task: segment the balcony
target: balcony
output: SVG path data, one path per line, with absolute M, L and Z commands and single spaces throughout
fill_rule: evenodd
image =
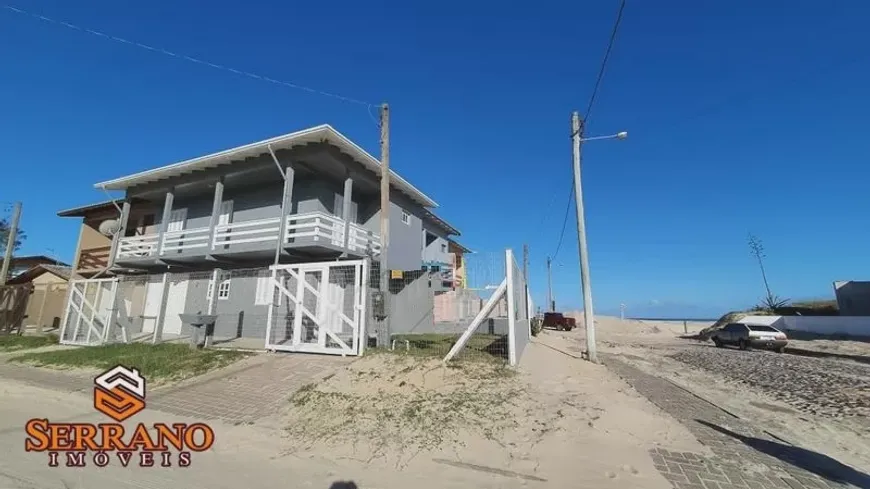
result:
M 195 257 L 214 255 L 259 252 L 274 250 L 280 230 L 281 217 L 235 222 L 216 226 L 213 239 L 208 227 L 196 228 L 165 232 L 162 244 L 157 234 L 119 238 L 116 261 L 135 261 L 145 259 Z M 355 223 L 347 224 L 344 219 L 320 211 L 288 215 L 282 243 L 285 248 L 298 248 L 312 250 L 347 252 L 360 256 L 380 254 L 380 236 Z M 345 248 L 345 230 L 350 234 Z

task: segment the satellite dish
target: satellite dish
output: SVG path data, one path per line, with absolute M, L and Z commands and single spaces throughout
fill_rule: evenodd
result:
M 104 235 L 109 236 L 114 236 L 118 232 L 120 228 L 120 224 L 118 220 L 114 219 L 109 219 L 111 220 L 106 220 L 100 223 L 99 228 L 99 232 Z

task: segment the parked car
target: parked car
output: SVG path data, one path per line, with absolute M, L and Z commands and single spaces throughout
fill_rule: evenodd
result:
M 716 332 L 711 338 L 717 347 L 723 347 L 726 345 L 738 346 L 742 351 L 750 348 L 759 348 L 770 349 L 782 353 L 787 345 L 788 341 L 786 334 L 779 330 L 771 326 L 761 325 L 749 325 L 741 323 L 731 323 Z
M 576 322 L 574 318 L 565 316 L 561 313 L 553 312 L 544 313 L 543 322 L 543 327 L 557 329 L 565 331 L 569 331 L 576 327 Z

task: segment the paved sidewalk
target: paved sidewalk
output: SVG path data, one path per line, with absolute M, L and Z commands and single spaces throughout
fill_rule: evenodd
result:
M 848 487 L 870 488 L 870 477 L 825 455 L 795 446 L 723 410 L 662 378 L 647 374 L 612 355 L 602 355 L 605 365 L 633 386 L 638 392 L 686 426 L 701 443 L 710 447 L 716 457 L 708 458 L 695 454 L 674 452 L 659 448 L 650 451 L 657 469 L 679 489 L 732 489 L 741 488 L 764 489 L 818 489 Z
M 352 362 L 354 358 L 344 358 L 336 356 L 305 354 L 263 354 L 244 360 L 240 364 L 204 377 L 191 379 L 165 389 L 155 390 L 148 400 L 148 406 L 165 412 L 202 419 L 219 419 L 233 423 L 252 422 L 278 412 L 288 401 L 291 395 L 304 385 L 322 380 Z
M 306 384 L 319 381 L 352 362 L 354 358 L 344 358 L 336 356 L 299 354 L 259 354 L 214 372 L 189 379 L 179 383 L 150 390 L 147 396 L 148 407 L 165 412 L 200 419 L 218 419 L 232 423 L 251 423 L 277 412 L 286 404 L 291 394 Z M 66 371 L 0 362 L 0 377 L 44 388 L 65 392 L 89 393 L 93 388 L 93 375 L 80 371 Z

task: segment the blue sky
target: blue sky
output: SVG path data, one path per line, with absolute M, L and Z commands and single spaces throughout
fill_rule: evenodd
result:
M 589 142 L 584 148 L 584 187 L 595 306 L 611 314 L 624 302 L 630 315 L 711 315 L 757 302 L 763 290 L 758 271 L 746 248 L 746 233 L 755 232 L 765 243 L 769 276 L 776 294 L 793 298 L 830 296 L 832 280 L 866 278 L 869 202 L 866 196 L 870 139 L 866 137 L 870 51 L 867 1 L 752 1 L 708 2 L 631 0 L 588 128 L 589 136 L 629 130 L 629 140 Z M 57 19 L 241 69 L 375 103 L 389 102 L 392 109 L 392 167 L 442 204 L 437 212 L 463 231 L 462 243 L 484 252 L 530 245 L 532 294 L 539 305 L 545 303 L 545 258 L 556 250 L 571 179 L 570 112 L 585 108 L 618 4 L 614 1 L 493 3 L 489 2 L 332 2 L 327 9 L 313 2 L 126 2 L 19 1 L 13 5 Z M 63 259 L 72 260 L 78 222 L 56 217 L 56 211 L 105 198 L 91 186 L 96 182 L 321 123 L 330 123 L 377 156 L 378 130 L 365 107 L 220 71 L 0 9 L 0 127 L 5 175 L 0 202 L 24 201 L 23 226 L 29 236 L 21 252 L 36 254 L 52 249 Z M 581 306 L 575 224 L 571 217 L 554 269 L 553 284 L 560 308 Z

